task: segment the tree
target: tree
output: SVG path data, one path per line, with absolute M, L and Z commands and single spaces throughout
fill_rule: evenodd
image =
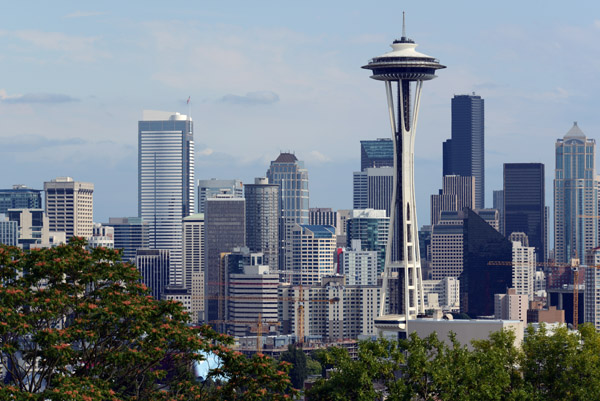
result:
M 0 399 L 83 400 L 105 399 L 109 400 L 240 399 L 283 399 L 289 397 L 290 387 L 286 364 L 276 364 L 261 353 L 249 359 L 231 349 L 232 338 L 218 334 L 206 326 L 195 328 L 187 325 L 188 317 L 179 303 L 154 300 L 141 282 L 136 266 L 121 262 L 118 251 L 101 248 L 85 251 L 85 240 L 74 237 L 69 244 L 49 249 L 24 252 L 14 247 L 0 246 L 0 341 L 1 363 L 7 372 L 0 386 Z M 198 382 L 192 373 L 192 364 L 203 359 L 208 352 L 220 356 L 220 365 L 210 371 L 206 381 Z
M 533 391 L 538 399 L 583 400 L 600 399 L 600 335 L 591 324 L 587 323 L 580 326 L 578 332 L 571 332 L 564 326 L 555 329 L 553 333 L 549 333 L 543 324 L 537 332 L 530 326 L 527 330 L 527 335 L 523 345 L 523 354 L 521 362 L 523 377 L 531 386 Z
M 289 373 L 292 385 L 297 389 L 302 389 L 304 382 L 308 375 L 307 366 L 307 358 L 302 349 L 297 347 L 295 344 L 290 344 L 287 351 L 284 351 L 281 355 L 280 360 L 291 364 L 291 368 Z
M 314 356 L 320 362 L 324 369 L 329 369 L 329 379 L 322 378 L 316 381 L 312 388 L 306 393 L 311 399 L 334 401 L 351 400 L 368 401 L 381 399 L 385 392 L 388 396 L 387 400 L 397 400 L 405 391 L 404 382 L 396 379 L 396 374 L 404 362 L 404 356 L 398 342 L 380 339 L 376 341 L 367 341 L 359 343 L 358 359 L 353 361 L 346 349 L 336 347 L 315 351 Z

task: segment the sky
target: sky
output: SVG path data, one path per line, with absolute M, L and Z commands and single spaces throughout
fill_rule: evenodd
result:
M 486 206 L 492 207 L 492 191 L 502 188 L 502 164 L 509 162 L 543 162 L 546 167 L 546 204 L 551 207 L 555 140 L 565 135 L 575 120 L 586 135 L 595 139 L 600 131 L 600 3 L 589 1 L 568 4 L 556 1 L 498 2 L 466 1 L 401 2 L 397 1 L 359 2 L 350 0 L 323 2 L 238 1 L 220 2 L 164 1 L 40 2 L 0 2 L 0 189 L 22 184 L 41 190 L 43 183 L 61 175 L 94 183 L 94 221 L 107 222 L 109 217 L 137 215 L 137 122 L 146 108 L 192 114 L 196 149 L 196 179 L 237 178 L 249 183 L 263 175 L 280 151 L 292 151 L 309 170 L 310 207 L 352 208 L 352 172 L 360 169 L 360 140 L 391 137 L 383 83 L 370 79 L 370 72 L 361 68 L 369 59 L 389 51 L 389 44 L 402 33 L 402 11 L 406 11 L 406 34 L 420 45 L 416 50 L 439 59 L 448 68 L 438 71 L 438 78 L 424 84 L 416 138 L 415 171 L 418 218 L 421 225 L 429 223 L 429 197 L 442 186 L 442 142 L 450 137 L 450 100 L 456 94 L 476 93 L 485 99 L 485 142 Z

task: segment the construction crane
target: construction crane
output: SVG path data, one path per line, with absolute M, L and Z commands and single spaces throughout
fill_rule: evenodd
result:
M 275 300 L 280 301 L 290 301 L 298 304 L 296 310 L 296 315 L 298 322 L 296 329 L 297 335 L 297 341 L 301 346 L 304 342 L 304 303 L 320 303 L 325 302 L 331 304 L 339 302 L 339 298 L 335 297 L 331 299 L 304 299 L 304 287 L 299 284 L 299 297 L 291 297 L 269 296 L 265 297 L 255 296 L 216 296 L 206 297 L 206 299 L 216 300 L 243 301 L 271 301 Z M 213 320 L 208 323 L 226 323 L 233 324 L 237 323 L 242 324 L 257 324 L 257 322 L 251 321 L 217 320 Z M 262 315 L 260 312 L 259 315 L 258 326 L 262 327 Z M 269 325 L 281 325 L 281 323 L 269 321 Z M 261 328 L 256 330 L 260 332 Z M 224 283 L 219 284 L 224 286 Z
M 553 262 L 537 262 L 535 266 L 542 266 L 550 268 L 557 268 L 566 267 L 570 268 L 573 273 L 573 313 L 572 317 L 574 330 L 578 328 L 579 314 L 579 275 L 580 271 L 583 266 L 580 267 L 580 260 L 575 253 L 575 257 L 572 258 L 569 264 L 556 264 Z M 502 266 L 513 265 L 513 261 L 489 261 L 487 265 L 494 266 Z M 600 266 L 587 266 L 585 267 L 599 269 Z M 596 250 L 600 249 L 600 247 L 593 249 Z
M 257 325 L 250 328 L 250 332 L 254 332 L 255 329 L 257 334 L 256 345 L 256 351 L 261 353 L 262 349 L 262 335 L 264 331 L 263 324 L 265 323 L 269 326 L 278 326 L 282 324 L 277 321 L 264 321 L 261 313 L 259 313 L 257 321 L 252 321 L 230 320 L 213 320 L 208 323 L 215 323 L 236 324 Z

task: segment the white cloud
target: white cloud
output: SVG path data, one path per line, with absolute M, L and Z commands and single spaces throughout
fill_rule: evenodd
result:
M 62 103 L 78 101 L 80 100 L 65 94 L 53 93 L 31 93 L 15 95 L 8 95 L 5 89 L 0 89 L 0 102 L 15 104 L 20 103 Z
M 98 44 L 100 37 L 96 36 L 92 37 L 88 37 L 69 35 L 59 32 L 46 32 L 35 30 L 20 30 L 9 32 L 5 31 L 3 36 L 10 36 L 24 42 L 31 44 L 39 49 L 63 53 L 71 60 L 87 62 L 96 61 L 97 59 L 109 57 L 109 53 L 98 49 Z
M 65 15 L 63 18 L 81 18 L 97 16 L 103 15 L 107 14 L 105 12 L 93 11 L 83 11 L 79 10 Z

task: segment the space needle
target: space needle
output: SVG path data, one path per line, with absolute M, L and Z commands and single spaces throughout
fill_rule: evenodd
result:
M 375 320 L 375 326 L 381 330 L 388 330 L 406 334 L 408 320 L 415 318 L 424 311 L 424 306 L 414 182 L 414 143 L 423 81 L 434 79 L 436 70 L 446 68 L 436 59 L 416 51 L 417 43 L 406 37 L 404 16 L 403 12 L 402 38 L 391 43 L 392 51 L 372 59 L 362 68 L 372 70 L 372 79 L 384 81 L 386 90 L 388 109 L 394 148 L 393 192 L 392 196 L 389 235 L 386 250 L 385 263 L 379 315 Z M 386 297 L 389 297 L 389 304 L 386 311 Z

